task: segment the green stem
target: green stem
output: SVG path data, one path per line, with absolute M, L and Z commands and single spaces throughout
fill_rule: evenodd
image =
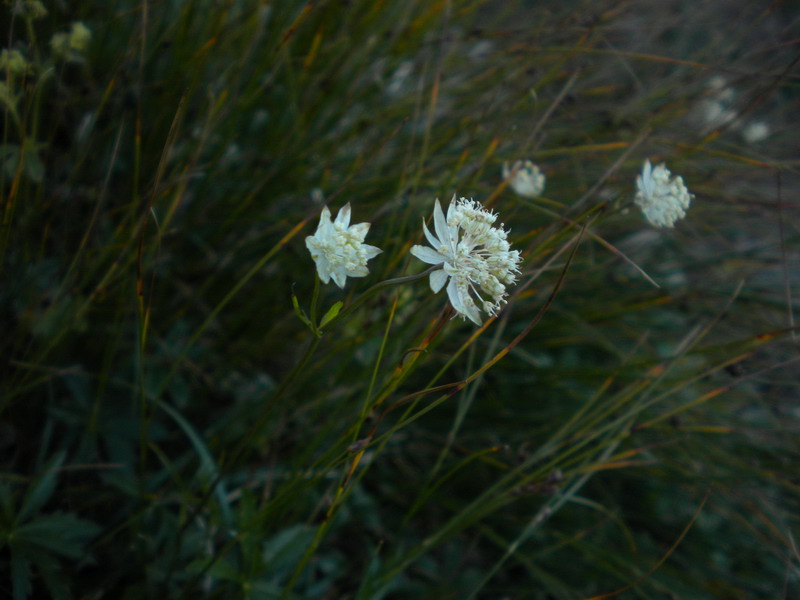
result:
M 320 333 L 317 321 L 317 313 L 319 296 L 320 286 L 320 281 L 319 276 L 315 274 L 315 281 L 310 310 L 310 320 L 314 330 L 315 336 L 319 338 L 320 337 Z
M 321 340 L 323 332 L 318 329 L 301 359 L 282 381 L 278 388 L 271 397 L 268 405 L 231 455 L 231 464 L 233 464 L 243 451 L 249 441 L 255 437 L 273 413 L 279 401 L 285 394 L 298 375 L 303 371 L 315 352 Z M 329 322 L 326 327 L 351 314 L 370 297 L 381 290 L 394 285 L 416 281 L 422 279 L 440 266 L 434 265 L 422 273 L 386 280 L 378 283 L 369 288 L 350 305 Z M 319 298 L 319 280 L 318 275 L 315 279 L 315 288 L 311 305 L 311 323 L 317 329 L 316 317 Z

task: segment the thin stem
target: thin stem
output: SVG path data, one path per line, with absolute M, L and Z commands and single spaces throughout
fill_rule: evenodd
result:
M 310 320 L 313 327 L 315 335 L 318 337 L 320 336 L 317 319 L 317 314 L 320 286 L 320 280 L 318 274 L 315 274 L 315 281 L 310 310 Z
M 435 270 L 440 269 L 442 265 L 433 265 L 426 270 L 418 274 L 385 280 L 374 285 L 367 290 L 327 324 L 326 327 L 329 327 L 335 323 L 347 317 L 378 291 L 391 286 L 406 283 L 417 281 L 423 279 Z

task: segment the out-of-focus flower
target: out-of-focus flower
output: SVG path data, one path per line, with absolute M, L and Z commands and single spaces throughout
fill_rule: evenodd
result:
M 771 127 L 763 120 L 747 121 L 739 112 L 736 105 L 737 92 L 724 77 L 718 75 L 713 77 L 708 81 L 707 86 L 712 91 L 698 105 L 696 114 L 700 125 L 706 133 L 724 127 L 738 131 L 744 141 L 749 144 L 756 144 L 768 138 L 771 133 Z
M 507 162 L 503 164 L 503 168 L 502 172 L 503 178 L 509 180 L 509 184 L 516 193 L 526 198 L 535 198 L 541 196 L 545 187 L 545 176 L 538 167 L 531 160 L 518 160 L 513 163 L 510 169 Z
M 54 34 L 50 42 L 51 48 L 56 55 L 69 61 L 79 62 L 83 59 L 83 55 L 87 50 L 92 37 L 91 30 L 81 22 L 74 22 L 69 33 L 62 32 Z
M 429 264 L 443 266 L 430 274 L 430 285 L 433 292 L 438 293 L 447 283 L 447 293 L 452 306 L 458 313 L 479 325 L 482 323 L 478 305 L 490 315 L 494 315 L 506 301 L 506 286 L 515 283 L 521 257 L 518 251 L 511 250 L 504 227 L 492 227 L 498 216 L 483 208 L 481 204 L 473 200 L 462 198 L 457 201 L 454 195 L 449 206 L 446 219 L 437 198 L 434 206 L 433 219 L 435 236 L 431 233 L 423 219 L 423 231 L 431 247 L 416 245 L 409 250 L 415 257 Z
M 670 172 L 663 163 L 653 168 L 649 160 L 646 160 L 641 174 L 636 178 L 637 193 L 634 200 L 650 223 L 658 227 L 673 227 L 675 222 L 684 217 L 693 197 L 689 192 L 680 176 L 672 177 Z
M 35 19 L 46 16 L 48 12 L 43 3 L 39 0 L 17 0 L 14 5 L 14 13 L 19 15 L 24 18 Z
M 312 202 L 319 205 L 324 203 L 324 192 L 320 187 L 316 187 L 311 189 L 310 193 L 310 197 Z
M 0 52 L 0 74 L 4 74 L 8 73 L 12 76 L 22 76 L 26 74 L 30 66 L 22 53 L 15 49 L 9 50 L 5 49 Z
M 317 271 L 321 281 L 326 284 L 332 279 L 340 288 L 344 287 L 347 277 L 363 277 L 368 275 L 367 261 L 380 253 L 382 249 L 362 243 L 371 225 L 365 222 L 350 226 L 351 208 L 349 203 L 340 209 L 335 220 L 331 221 L 331 213 L 327 206 L 323 207 L 318 227 L 314 235 L 306 237 L 306 245 L 317 267 Z
M 83 53 L 87 50 L 92 36 L 91 30 L 81 22 L 76 22 L 72 24 L 69 40 L 71 50 Z
M 752 144 L 760 142 L 766 139 L 771 133 L 769 125 L 763 121 L 753 121 L 741 129 L 741 134 L 745 142 Z
M 734 107 L 734 101 L 736 97 L 736 92 L 724 77 L 717 75 L 708 80 L 707 86 L 712 92 L 700 102 L 698 109 L 701 123 L 706 131 L 710 131 L 730 124 L 736 121 L 738 115 Z

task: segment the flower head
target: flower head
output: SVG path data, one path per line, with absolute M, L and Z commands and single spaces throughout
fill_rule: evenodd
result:
M 745 142 L 752 144 L 758 143 L 766 139 L 771 134 L 769 125 L 763 121 L 753 121 L 742 129 L 741 134 Z
M 16 49 L 4 50 L 0 51 L 0 72 L 5 73 L 7 70 L 11 75 L 18 76 L 25 75 L 31 67 L 22 54 Z
M 479 306 L 490 315 L 494 315 L 506 301 L 506 286 L 515 283 L 521 257 L 518 251 L 510 249 L 506 231 L 501 227 L 493 227 L 497 215 L 485 209 L 476 201 L 463 198 L 457 201 L 454 194 L 448 209 L 446 219 L 437 198 L 434 208 L 433 217 L 435 236 L 431 233 L 423 219 L 423 231 L 431 247 L 416 245 L 411 248 L 412 255 L 429 264 L 442 265 L 441 269 L 433 271 L 430 276 L 430 287 L 437 294 L 447 283 L 447 293 L 454 310 L 480 326 L 481 322 Z
M 50 42 L 52 48 L 55 54 L 72 62 L 80 62 L 83 58 L 83 54 L 88 48 L 92 35 L 91 30 L 81 22 L 73 22 L 69 33 L 58 33 L 54 34 Z
M 328 283 L 332 277 L 338 287 L 343 288 L 347 277 L 363 277 L 368 275 L 367 261 L 380 253 L 382 249 L 362 243 L 371 225 L 365 222 L 350 226 L 351 208 L 349 203 L 340 209 L 335 220 L 331 221 L 331 213 L 327 206 L 323 208 L 315 235 L 306 237 L 306 245 L 317 267 L 318 274 L 322 283 Z
M 684 217 L 693 197 L 689 192 L 680 176 L 672 177 L 670 172 L 663 163 L 653 168 L 649 160 L 646 160 L 641 174 L 636 178 L 637 192 L 634 201 L 641 209 L 648 221 L 656 227 L 673 227 L 675 222 Z
M 24 18 L 36 19 L 46 16 L 48 12 L 43 3 L 39 0 L 17 0 L 14 4 L 14 13 L 20 15 Z
M 515 192 L 521 196 L 527 198 L 535 198 L 541 196 L 545 187 L 545 177 L 539 168 L 531 160 L 516 160 L 509 170 L 508 163 L 504 163 L 502 173 L 504 179 L 508 179 L 510 185 Z

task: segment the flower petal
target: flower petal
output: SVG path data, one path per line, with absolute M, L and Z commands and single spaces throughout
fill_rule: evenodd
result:
M 377 247 L 365 244 L 362 244 L 362 247 L 365 253 L 366 260 L 368 260 L 383 252 L 383 250 Z
M 478 310 L 474 303 L 468 302 L 463 297 L 460 289 L 453 277 L 447 287 L 448 296 L 453 307 L 458 313 L 468 318 L 478 325 L 482 324 Z
M 451 237 L 451 233 L 439 202 L 436 198 L 433 215 L 435 232 L 442 244 L 450 244 Z
M 423 219 L 422 223 L 425 236 L 428 241 L 434 249 L 441 247 L 441 243 L 429 230 L 425 222 L 425 219 Z
M 342 225 L 345 229 L 349 226 L 351 215 L 351 207 L 349 202 L 342 207 L 337 215 L 335 222 Z
M 334 281 L 340 288 L 344 288 L 346 280 L 347 274 L 343 268 L 336 268 L 331 271 L 330 274 Z M 328 281 L 323 281 L 326 283 Z
M 441 264 L 446 260 L 444 256 L 438 252 L 426 246 L 415 245 L 410 249 L 410 253 L 417 258 L 428 264 Z
M 449 222 L 455 211 L 456 201 L 457 203 L 457 197 L 455 193 L 451 199 L 450 203 L 448 207 L 447 217 L 447 221 Z
M 655 185 L 652 176 L 652 167 L 649 159 L 646 159 L 644 164 L 642 173 L 640 176 L 640 188 L 643 194 L 651 198 L 654 194 L 654 189 Z
M 323 234 L 331 224 L 331 213 L 328 207 L 324 206 L 322 210 L 320 215 L 320 219 L 318 225 L 315 235 Z
M 447 291 L 448 297 L 454 309 L 460 314 L 465 314 L 464 309 L 464 305 L 459 292 L 455 277 L 452 277 L 447 287 Z
M 351 226 L 348 230 L 348 232 L 356 236 L 359 242 L 363 242 L 368 232 L 370 227 L 370 223 L 364 222 Z
M 315 258 L 317 269 L 318 275 L 321 281 L 326 284 L 330 281 L 331 273 L 329 267 L 329 263 L 327 259 L 324 254 L 322 254 Z
M 437 293 L 443 288 L 446 283 L 449 276 L 443 269 L 441 270 L 436 270 L 430 274 L 430 286 L 433 292 Z
M 347 276 L 354 277 L 364 277 L 368 275 L 369 271 L 366 265 L 356 265 L 351 268 L 347 270 Z
M 315 236 L 319 239 L 330 239 L 334 231 L 331 219 L 331 212 L 326 205 L 321 212 L 320 221 Z
M 479 326 L 483 325 L 482 324 L 482 320 L 480 316 L 480 313 L 477 307 L 474 303 L 469 303 L 471 304 L 466 304 L 467 309 L 466 316 L 474 323 Z

